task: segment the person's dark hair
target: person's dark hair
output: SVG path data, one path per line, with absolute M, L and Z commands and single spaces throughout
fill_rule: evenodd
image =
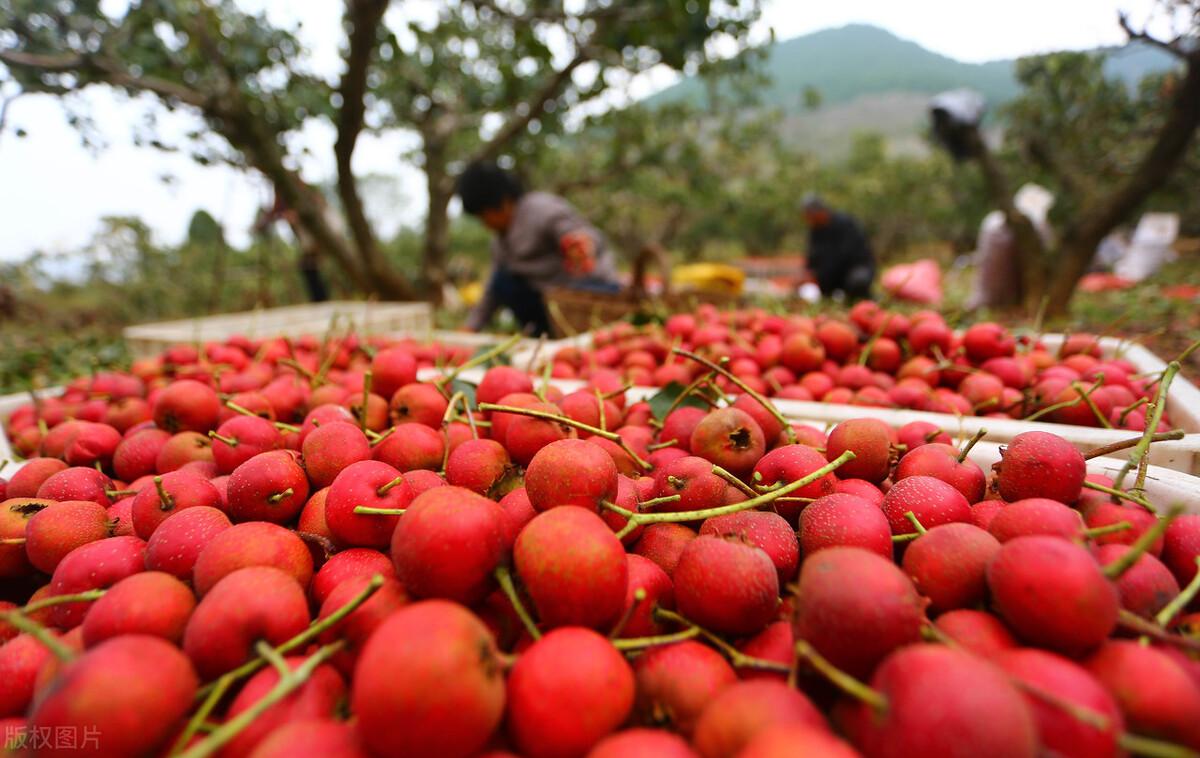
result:
M 489 161 L 482 161 L 469 164 L 458 177 L 456 184 L 456 192 L 460 198 L 465 212 L 476 216 L 486 210 L 500 207 L 507 198 L 515 200 L 523 195 L 525 190 L 519 178 L 512 173 Z

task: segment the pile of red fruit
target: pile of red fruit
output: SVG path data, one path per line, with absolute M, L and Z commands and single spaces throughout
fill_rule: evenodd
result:
M 1020 419 L 1032 417 L 1048 422 L 1142 430 L 1146 422 L 1145 406 L 1155 393 L 1156 378 L 1141 376 L 1128 360 L 1103 358 L 1097 336 L 1074 333 L 1054 352 L 1027 335 L 1018 336 L 996 323 L 976 323 L 960 334 L 951 329 L 941 315 L 931 310 L 906 315 L 864 300 L 850 309 L 847 321 L 831 316 L 773 315 L 761 310 L 722 311 L 705 304 L 696 313 L 671 315 L 662 326 L 636 327 L 623 323 L 594 332 L 591 349 L 561 348 L 552 355 L 551 375 L 558 378 L 614 379 L 638 386 L 662 387 L 674 382 L 685 386 L 705 373 L 705 369 L 672 353 L 679 347 L 713 358 L 729 357 L 728 370 L 759 393 L 784 399 Z M 716 381 L 726 392 L 734 389 L 728 379 Z
M 992 470 L 981 467 L 942 430 L 921 422 L 894 429 L 870 417 L 846 421 L 828 432 L 791 424 L 746 394 L 719 408 L 682 404 L 657 419 L 649 403 L 627 403 L 618 377 L 594 370 L 594 385 L 566 395 L 511 367 L 491 367 L 471 393 L 451 379 L 417 382 L 417 368 L 467 357 L 350 341 L 330 345 L 230 344 L 174 350 L 127 373 L 100 373 L 13 415 L 8 427 L 31 458 L 0 490 L 0 736 L 16 755 L 333 757 L 445 756 L 782 758 L 788 756 L 1116 756 L 1139 751 L 1200 750 L 1200 616 L 1189 614 L 1200 552 L 1200 516 L 1158 518 L 1120 481 L 1088 475 L 1083 455 L 1058 436 L 1031 431 L 1014 438 Z M 808 336 L 796 320 L 762 316 L 762 332 L 784 345 Z M 679 342 L 719 352 L 704 330 L 738 335 L 756 322 L 693 327 Z M 946 356 L 966 343 L 947 333 Z M 623 356 L 666 357 L 631 346 Z M 909 343 L 930 327 L 906 326 Z

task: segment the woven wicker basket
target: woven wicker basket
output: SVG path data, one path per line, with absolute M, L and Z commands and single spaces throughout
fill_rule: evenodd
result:
M 699 290 L 683 292 L 672 292 L 670 286 L 670 266 L 668 253 L 658 244 L 647 244 L 642 247 L 634 261 L 631 287 L 618 293 L 602 293 L 564 288 L 549 288 L 544 293 L 554 337 L 572 336 L 618 320 L 641 314 L 647 316 L 662 316 L 694 310 L 701 302 L 723 307 L 738 305 L 740 298 L 738 294 Z M 662 274 L 662 290 L 658 293 L 650 293 L 646 286 L 646 273 L 652 262 Z

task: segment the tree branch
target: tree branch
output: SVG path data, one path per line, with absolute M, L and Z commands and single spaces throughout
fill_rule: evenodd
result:
M 173 99 L 202 109 L 209 103 L 209 97 L 201 92 L 155 77 L 133 75 L 118 63 L 107 58 L 78 55 L 45 55 L 8 50 L 0 52 L 0 62 L 12 67 L 42 73 L 69 73 L 91 75 L 99 82 L 134 90 L 147 91 L 168 99 Z M 94 82 L 88 81 L 83 86 Z
M 1188 60 L 1196 55 L 1196 51 L 1188 52 L 1181 43 L 1182 38 L 1177 38 L 1169 41 L 1160 39 L 1151 35 L 1144 30 L 1139 31 L 1133 29 L 1130 23 L 1128 13 L 1121 11 L 1118 15 L 1118 23 L 1131 41 L 1138 41 L 1158 48 L 1165 51 L 1174 56 L 1183 60 Z
M 508 121 L 471 157 L 471 161 L 494 159 L 508 144 L 525 130 L 531 121 L 541 113 L 547 103 L 558 97 L 570 81 L 575 69 L 592 58 L 586 46 L 580 46 L 575 57 L 546 81 L 542 87 L 529 98 L 515 108 Z

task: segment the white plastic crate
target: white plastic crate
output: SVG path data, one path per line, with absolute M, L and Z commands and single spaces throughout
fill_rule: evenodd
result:
M 173 345 L 225 340 L 234 335 L 239 334 L 255 339 L 281 336 L 296 337 L 308 334 L 320 336 L 328 330 L 335 319 L 351 324 L 360 335 L 399 331 L 421 335 L 432 330 L 433 322 L 432 305 L 422 302 L 407 303 L 360 301 L 332 301 L 327 302 L 280 307 L 139 325 L 125 328 L 123 334 L 131 352 L 136 356 L 154 355 Z

